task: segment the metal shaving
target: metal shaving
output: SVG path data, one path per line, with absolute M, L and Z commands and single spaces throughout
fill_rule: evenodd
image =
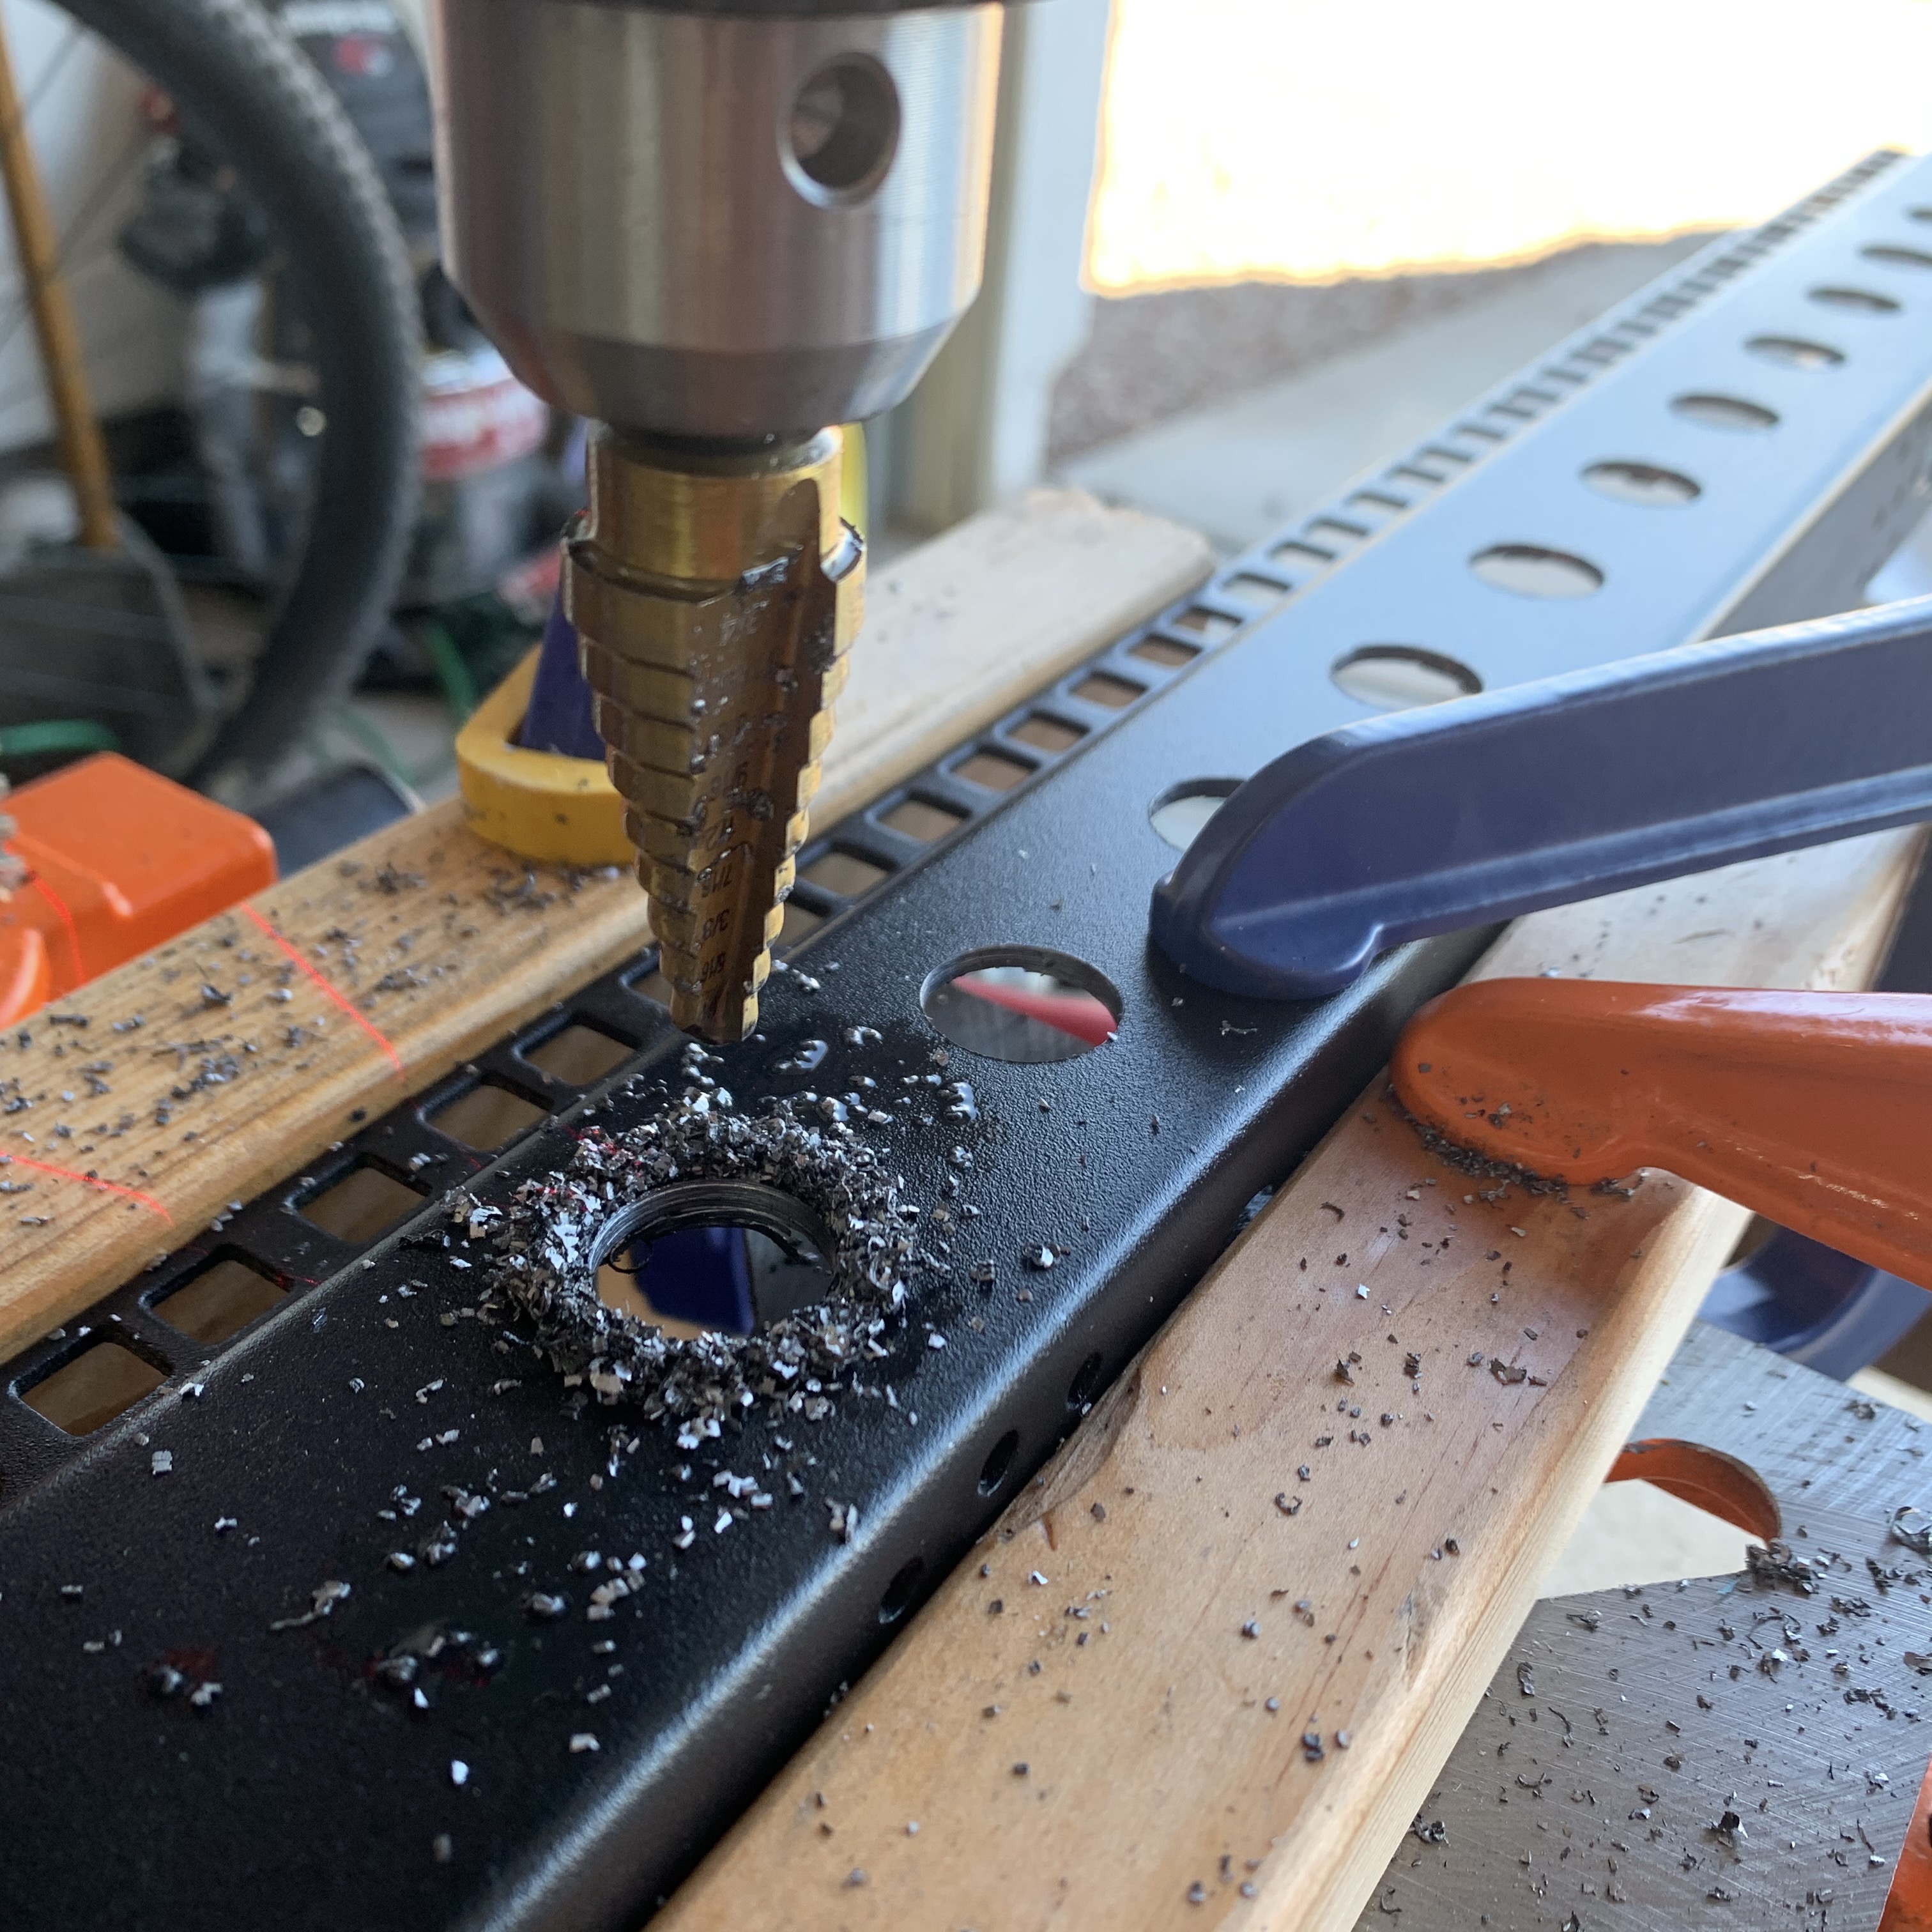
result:
M 568 1168 L 522 1183 L 499 1215 L 462 1192 L 452 1200 L 452 1218 L 483 1236 L 496 1251 L 489 1270 L 491 1286 L 534 1324 L 534 1341 L 569 1383 L 586 1383 L 602 1402 L 636 1402 L 650 1419 L 674 1422 L 689 1447 L 762 1400 L 815 1422 L 832 1412 L 832 1394 L 864 1363 L 885 1359 L 907 1300 L 906 1274 L 922 1261 L 914 1240 L 919 1210 L 900 1205 L 901 1180 L 848 1124 L 820 1118 L 800 1118 L 787 1102 L 757 1119 L 727 1112 L 728 1096 L 692 1087 L 661 1117 L 616 1137 L 596 1128 L 584 1133 Z M 592 1261 L 600 1232 L 617 1213 L 673 1183 L 695 1180 L 758 1182 L 790 1196 L 816 1215 L 832 1237 L 827 1297 L 742 1336 L 718 1332 L 679 1339 L 600 1300 Z

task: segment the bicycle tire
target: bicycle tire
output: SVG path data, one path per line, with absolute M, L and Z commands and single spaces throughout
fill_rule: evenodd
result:
M 344 696 L 385 624 L 404 566 L 419 493 L 419 319 L 405 243 L 373 160 L 338 101 L 293 40 L 256 0 L 57 0 L 65 12 L 114 47 L 187 111 L 220 148 L 266 214 L 306 293 L 323 429 L 319 441 L 308 523 L 298 566 L 274 602 L 249 692 L 194 766 L 191 782 L 244 810 L 270 793 L 278 767 L 302 741 L 322 709 Z

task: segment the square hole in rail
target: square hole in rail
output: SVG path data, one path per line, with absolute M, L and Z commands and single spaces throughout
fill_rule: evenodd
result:
M 118 1342 L 104 1338 L 67 1359 L 58 1369 L 20 1393 L 27 1406 L 70 1436 L 83 1436 L 98 1430 L 160 1384 L 164 1378 L 161 1371 Z
M 536 1043 L 518 1048 L 519 1057 L 556 1079 L 579 1086 L 588 1084 L 610 1072 L 636 1054 L 636 1046 L 580 1019 L 575 1019 Z
M 1256 575 L 1244 573 L 1230 580 L 1220 586 L 1224 592 L 1244 602 L 1258 607 L 1269 606 L 1285 598 L 1289 594 L 1287 587 Z M 1271 554 L 1279 559 L 1280 552 Z
M 1177 668 L 1191 662 L 1200 654 L 1199 647 L 1154 635 L 1141 640 L 1130 649 L 1130 656 L 1165 668 Z
M 425 1116 L 428 1123 L 440 1132 L 478 1152 L 492 1153 L 505 1146 L 545 1118 L 548 1111 L 506 1085 L 485 1078 Z
M 148 1304 L 160 1318 L 191 1339 L 209 1345 L 224 1341 L 280 1304 L 286 1290 L 264 1270 L 233 1252 L 219 1253 L 178 1286 L 167 1290 Z
M 1334 518 L 1321 518 L 1307 526 L 1307 534 L 1323 545 L 1330 547 L 1339 551 L 1358 542 L 1369 534 L 1367 529 Z
M 827 891 L 845 897 L 856 897 L 888 875 L 885 868 L 854 854 L 836 848 L 820 855 L 802 872 L 800 876 Z
M 1240 627 L 1238 620 L 1232 616 L 1200 607 L 1193 607 L 1166 621 L 1169 628 L 1188 631 L 1212 641 L 1223 638 Z
M 1290 539 L 1275 546 L 1267 553 L 1270 561 L 1295 571 L 1323 569 L 1334 561 L 1334 553 L 1310 544 Z M 1282 594 L 1278 586 L 1260 579 L 1237 580 L 1253 584 L 1274 598 Z
M 1070 748 L 1087 734 L 1086 728 L 1035 713 L 1006 734 L 1016 740 L 1048 753 L 1057 754 Z
M 776 944 L 780 950 L 788 950 L 824 923 L 825 915 L 788 899 L 784 906 L 781 928 Z
M 882 826 L 922 842 L 933 842 L 948 834 L 965 820 L 964 814 L 914 797 L 902 801 L 878 820 Z
M 1031 768 L 1018 760 L 990 751 L 980 750 L 952 768 L 952 775 L 991 791 L 1002 792 L 1013 788 L 1030 775 Z
M 1070 694 L 1076 699 L 1114 710 L 1125 708 L 1144 694 L 1144 688 L 1102 671 L 1090 674 L 1072 688 Z
M 374 1163 L 363 1163 L 294 1204 L 301 1216 L 344 1242 L 361 1244 L 376 1240 L 419 1209 L 427 1190 L 402 1181 Z

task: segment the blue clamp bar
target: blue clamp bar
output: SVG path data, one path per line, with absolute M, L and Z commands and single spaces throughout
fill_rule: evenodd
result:
M 1231 994 L 1283 999 L 1322 997 L 1346 986 L 1387 947 L 1729 863 L 1932 818 L 1932 597 L 1671 650 L 1364 722 L 1300 745 L 1244 783 L 1214 814 L 1153 897 L 1151 929 L 1156 943 L 1191 976 Z

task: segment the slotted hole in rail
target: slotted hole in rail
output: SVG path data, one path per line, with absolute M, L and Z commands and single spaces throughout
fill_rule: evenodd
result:
M 1097 672 L 1089 674 L 1072 688 L 1070 694 L 1077 699 L 1108 709 L 1124 709 L 1144 694 L 1144 688 L 1108 674 Z
M 1288 595 L 1288 586 L 1253 574 L 1243 572 L 1222 584 L 1220 588 L 1226 594 L 1252 607 L 1262 608 L 1279 602 Z M 1280 552 L 1274 554 L 1279 558 Z
M 1742 398 L 1718 394 L 1700 392 L 1682 394 L 1672 399 L 1670 406 L 1674 414 L 1700 427 L 1730 434 L 1762 434 L 1775 428 L 1780 419 L 1777 412 L 1762 405 Z
M 1592 595 L 1603 586 L 1604 575 L 1595 565 L 1570 554 L 1528 544 L 1504 544 L 1482 551 L 1470 560 L 1470 568 L 1479 579 L 1490 586 L 1520 596 L 1549 599 L 1574 599 Z
M 882 1625 L 897 1622 L 914 1601 L 925 1569 L 923 1558 L 915 1556 L 905 1563 L 892 1578 L 879 1603 L 878 1618 Z
M 1149 811 L 1149 823 L 1159 837 L 1178 850 L 1186 851 L 1223 802 L 1238 787 L 1240 780 L 1232 778 L 1208 778 L 1184 781 L 1160 794 Z
M 1174 668 L 1191 662 L 1201 653 L 1197 647 L 1160 637 L 1148 637 L 1130 648 L 1130 656 L 1165 668 Z
M 95 1432 L 160 1385 L 164 1377 L 162 1371 L 118 1342 L 104 1340 L 93 1344 L 21 1393 L 22 1400 L 38 1414 L 70 1436 L 79 1437 Z
M 922 842 L 934 842 L 946 836 L 964 821 L 964 814 L 916 798 L 909 798 L 901 802 L 878 820 L 884 826 Z
M 1195 606 L 1165 621 L 1172 628 L 1186 630 L 1212 640 L 1226 636 L 1238 628 L 1238 621 L 1228 615 Z
M 282 1303 L 286 1288 L 264 1270 L 232 1253 L 218 1256 L 151 1304 L 159 1318 L 192 1339 L 209 1345 L 224 1341 Z
M 1894 244 L 1882 243 L 1868 245 L 1860 251 L 1866 258 L 1888 267 L 1920 271 L 1932 270 L 1932 255 L 1922 250 Z
M 1330 669 L 1330 679 L 1346 695 L 1385 712 L 1420 707 L 1479 692 L 1484 687 L 1478 674 L 1455 658 L 1418 646 L 1396 644 L 1372 644 L 1360 647 L 1339 660 Z
M 360 1244 L 376 1240 L 419 1208 L 428 1190 L 400 1180 L 371 1162 L 362 1162 L 340 1179 L 296 1203 L 300 1216 L 341 1240 Z
M 506 1086 L 488 1079 L 479 1082 L 425 1118 L 438 1132 L 477 1151 L 489 1153 L 503 1147 L 546 1117 L 546 1109 Z
M 1850 313 L 1870 314 L 1890 314 L 1898 313 L 1902 306 L 1897 300 L 1878 292 L 1845 286 L 1822 286 L 1808 290 L 1809 298 L 1827 307 Z
M 1599 494 L 1618 502 L 1647 508 L 1680 506 L 1695 500 L 1702 494 L 1701 486 L 1687 475 L 1655 465 L 1629 460 L 1610 460 L 1592 465 L 1582 472 L 1584 482 Z
M 720 1331 L 739 1334 L 824 1300 L 831 1287 L 831 1235 L 818 1216 L 790 1196 L 761 1184 L 693 1180 L 663 1187 L 617 1216 L 601 1231 L 593 1250 L 597 1293 L 605 1304 L 680 1338 Z
M 1039 714 L 1034 714 L 1007 734 L 1018 742 L 1051 754 L 1058 754 L 1070 748 L 1087 734 L 1086 728 Z
M 1017 760 L 992 752 L 981 749 L 952 768 L 956 776 L 989 790 L 1002 792 L 1012 789 L 1030 775 L 1031 768 Z
M 1049 948 L 1018 946 L 981 949 L 962 956 L 928 976 L 920 995 L 921 1010 L 933 1027 L 952 1044 L 986 1058 L 1012 1064 L 1041 1064 L 1077 1058 L 1106 1042 L 1118 1028 L 1122 1012 L 1120 995 L 1108 980 L 1088 963 Z
M 816 858 L 800 875 L 811 883 L 843 897 L 853 897 L 862 893 L 887 875 L 886 868 L 855 854 L 836 848 Z
M 520 1058 L 542 1072 L 567 1083 L 583 1086 L 598 1079 L 632 1057 L 636 1049 L 632 1044 L 581 1020 L 575 1020 L 536 1044 L 518 1049 Z
M 1819 370 L 1843 365 L 1846 358 L 1843 352 L 1835 348 L 1802 338 L 1780 335 L 1764 335 L 1751 338 L 1745 344 L 1748 351 L 1766 360 L 1784 366 L 1808 371 Z
M 1011 1470 L 1020 1443 L 1017 1430 L 1008 1430 L 997 1440 L 982 1465 L 977 1485 L 980 1496 L 989 1497 L 997 1493 L 1005 1482 Z
M 781 951 L 788 950 L 824 923 L 824 915 L 789 899 L 784 904 L 777 946 Z M 662 1004 L 669 1005 L 668 994 Z

